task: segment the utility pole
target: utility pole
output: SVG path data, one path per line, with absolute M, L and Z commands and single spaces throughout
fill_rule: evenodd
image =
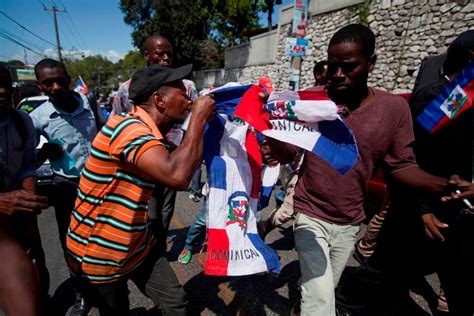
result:
M 58 54 L 59 61 L 62 63 L 63 61 L 61 52 L 60 39 L 58 29 L 57 16 L 57 12 L 67 12 L 64 10 L 60 10 L 54 5 L 53 4 L 52 8 L 47 8 L 47 7 L 43 5 L 45 10 L 53 13 L 54 24 L 56 37 L 57 46 Z
M 27 66 L 28 65 L 27 56 L 26 50 L 27 49 L 23 48 L 24 52 L 24 57 L 25 65 Z
M 101 77 L 102 67 L 97 67 L 98 75 L 98 77 L 97 90 L 99 90 L 100 92 L 101 88 Z

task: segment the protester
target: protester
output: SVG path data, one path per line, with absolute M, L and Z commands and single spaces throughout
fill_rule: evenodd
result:
M 201 194 L 204 198 L 203 197 L 202 207 L 195 217 L 193 222 L 190 226 L 187 233 L 184 244 L 183 248 L 178 257 L 178 262 L 182 264 L 187 264 L 191 261 L 192 255 L 193 250 L 197 249 L 197 247 L 201 246 L 205 239 L 206 233 L 206 224 L 208 216 L 207 215 L 208 210 L 207 201 L 207 197 L 209 189 L 207 183 L 203 187 Z
M 294 218 L 293 199 L 294 189 L 298 180 L 298 175 L 304 156 L 302 150 L 296 157 L 294 161 L 285 165 L 284 167 L 288 171 L 288 176 L 285 182 L 285 191 L 283 201 L 281 205 L 279 205 L 277 209 L 273 210 L 267 220 L 259 222 L 259 230 L 260 236 L 264 239 L 269 232 L 275 228 L 279 227 Z M 323 90 L 327 82 L 327 61 L 318 61 L 313 68 L 313 73 L 315 82 L 313 87 L 310 87 L 304 90 L 311 91 Z M 273 155 L 268 145 L 261 146 L 262 154 Z
M 202 172 L 201 168 L 198 168 L 193 176 L 189 189 L 189 199 L 190 199 L 195 202 L 199 202 L 203 196 L 201 193 L 202 186 L 201 183 Z
M 438 298 L 437 310 L 457 315 L 472 315 L 473 307 L 465 289 L 472 285 L 473 275 L 468 267 L 472 265 L 474 245 L 472 238 L 467 231 L 472 230 L 473 222 L 468 212 L 463 211 L 464 205 L 441 203 L 440 196 L 417 193 L 391 182 L 389 189 L 393 198 L 378 238 L 374 240 L 378 246 L 372 257 L 365 264 L 351 273 L 351 277 L 340 290 L 340 298 L 346 306 L 367 306 L 364 308 L 375 310 L 392 305 L 397 305 L 395 293 L 401 293 L 407 297 L 409 288 L 413 280 L 418 280 L 437 271 L 441 282 L 441 292 Z M 474 39 L 472 30 L 462 34 L 450 45 L 438 82 L 426 85 L 412 95 L 410 103 L 414 120 L 415 140 L 415 151 L 419 166 L 432 174 L 447 177 L 455 172 L 467 179 L 471 179 L 472 109 L 453 120 L 451 125 L 440 130 L 434 135 L 425 131 L 416 119 L 427 107 L 450 83 L 469 62 L 473 55 Z M 450 293 L 447 305 L 442 289 Z M 462 106 L 471 107 L 470 103 Z M 466 189 L 473 185 L 469 183 Z M 366 293 L 361 296 L 356 293 Z M 403 233 L 399 234 L 402 226 Z
M 315 81 L 314 86 L 325 86 L 327 83 L 327 61 L 323 60 L 325 61 L 320 61 L 316 63 L 313 69 L 313 74 Z
M 85 293 L 95 301 L 102 315 L 128 315 L 129 311 L 127 280 L 131 280 L 167 314 L 186 315 L 186 300 L 184 292 L 153 234 L 148 228 L 150 220 L 147 209 L 151 207 L 150 200 L 155 182 L 173 189 L 183 189 L 187 187 L 193 173 L 202 160 L 204 125 L 212 114 L 214 101 L 208 96 L 198 98 L 194 103 L 187 96 L 181 80 L 191 72 L 191 65 L 175 69 L 152 65 L 135 73 L 130 84 L 130 97 L 135 105 L 131 112 L 114 115 L 93 141 L 91 154 L 81 177 L 78 197 L 71 221 L 67 243 L 69 268 L 81 281 Z M 174 152 L 168 153 L 162 138 L 176 123 L 182 123 L 191 110 L 193 114 L 186 134 L 181 145 Z
M 48 295 L 49 277 L 45 264 L 45 260 L 38 229 L 36 215 L 37 211 L 48 207 L 47 198 L 36 195 L 36 181 L 34 128 L 31 120 L 26 113 L 18 111 L 13 108 L 13 94 L 12 79 L 7 68 L 0 66 L 0 191 L 0 255 L 2 259 L 2 267 L 0 271 L 0 314 L 15 315 L 39 315 L 41 302 Z M 36 262 L 36 270 L 32 261 Z
M 41 134 L 48 140 L 38 152 L 38 164 L 43 163 L 46 159 L 50 160 L 54 174 L 52 181 L 52 186 L 50 200 L 54 206 L 60 241 L 64 251 L 65 249 L 66 235 L 77 194 L 77 187 L 79 180 L 79 175 L 89 155 L 91 143 L 97 132 L 95 118 L 86 96 L 70 90 L 70 78 L 64 64 L 52 59 L 43 59 L 35 65 L 35 70 L 38 86 L 50 99 L 39 106 L 30 113 L 36 132 L 37 140 Z M 89 307 L 77 291 L 77 299 L 71 311 L 72 315 L 80 315 L 87 314 Z
M 433 257 L 434 264 L 444 290 L 450 312 L 455 315 L 474 315 L 474 303 L 465 289 L 471 288 L 474 281 L 474 274 L 471 268 L 474 263 L 474 240 L 470 232 L 474 227 L 474 216 L 462 210 L 467 207 L 460 200 L 457 204 L 450 203 L 446 204 L 439 201 L 439 197 L 417 194 L 412 201 L 406 199 L 412 195 L 402 191 L 404 202 L 402 206 L 421 217 L 427 237 L 435 240 L 432 255 L 420 256 L 425 251 L 419 251 L 430 247 L 413 248 L 414 258 L 420 257 L 420 262 L 429 257 Z M 428 172 L 443 177 L 448 177 L 452 174 L 458 175 L 465 179 L 471 180 L 472 174 L 472 104 L 465 103 L 461 106 L 471 109 L 453 120 L 451 125 L 440 130 L 435 134 L 429 133 L 421 127 L 416 120 L 418 116 L 427 106 L 433 100 L 446 88 L 473 59 L 474 55 L 474 30 L 464 32 L 458 36 L 448 48 L 446 59 L 443 65 L 443 75 L 436 83 L 420 89 L 411 99 L 410 103 L 415 121 L 414 126 L 416 142 L 415 151 L 419 166 Z M 405 204 L 410 203 L 411 207 Z
M 153 203 L 157 203 L 157 213 L 151 215 L 157 219 L 153 227 L 162 247 L 166 250 L 166 245 L 167 235 L 171 219 L 174 213 L 176 196 L 176 191 L 167 188 L 160 185 L 156 185 L 153 195 Z M 171 44 L 165 37 L 158 35 L 154 35 L 147 38 L 145 45 L 144 57 L 148 65 L 158 64 L 164 67 L 171 67 L 173 62 L 173 49 Z M 112 104 L 113 110 L 109 117 L 113 117 L 113 115 L 131 111 L 133 102 L 129 98 L 129 89 L 131 78 L 129 80 L 121 84 L 115 97 Z M 171 130 L 165 137 L 170 148 L 173 149 L 179 144 L 182 138 L 183 131 L 178 127 Z M 192 81 L 183 78 L 183 83 L 185 86 L 188 97 L 193 101 L 197 98 L 197 91 Z M 193 177 L 193 183 L 198 176 L 199 178 L 199 184 L 201 176 L 200 169 L 198 169 Z
M 412 148 L 414 138 L 409 107 L 402 98 L 367 86 L 368 75 L 375 65 L 376 57 L 374 53 L 375 37 L 372 31 L 363 25 L 351 24 L 337 31 L 331 39 L 328 48 L 328 95 L 335 103 L 345 107 L 341 113 L 346 123 L 352 130 L 357 140 L 359 151 L 359 160 L 354 168 L 344 175 L 339 174 L 320 158 L 310 153 L 305 153 L 305 159 L 302 166 L 294 197 L 294 208 L 297 214 L 294 225 L 295 241 L 301 268 L 301 286 L 302 292 L 301 315 L 335 315 L 335 299 L 334 290 L 351 253 L 364 216 L 363 207 L 363 198 L 369 179 L 378 166 L 382 166 L 387 174 L 395 181 L 417 189 L 441 193 L 446 187 L 446 179 L 436 177 L 428 174 L 418 168 Z M 270 142 L 273 152 L 278 153 L 283 162 L 292 160 L 296 152 L 294 148 L 280 143 Z
M 160 35 L 153 35 L 148 37 L 145 43 L 144 59 L 147 61 L 147 65 L 158 64 L 164 67 L 171 67 L 173 63 L 173 49 L 168 39 Z M 112 104 L 113 108 L 112 115 L 131 111 L 132 107 L 132 103 L 129 97 L 129 89 L 131 78 L 121 84 L 115 97 Z M 185 85 L 188 96 L 193 100 L 197 98 L 197 91 L 193 82 L 185 79 L 183 81 Z

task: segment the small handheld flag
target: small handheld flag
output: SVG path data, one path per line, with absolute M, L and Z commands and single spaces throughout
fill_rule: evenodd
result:
M 426 130 L 432 134 L 434 134 L 452 123 L 457 118 L 472 107 L 474 96 L 474 60 L 472 60 L 448 86 L 424 108 L 423 112 L 415 120 Z
M 75 85 L 74 86 L 74 91 L 83 94 L 87 94 L 88 92 L 88 87 L 83 80 L 81 76 L 80 75 Z

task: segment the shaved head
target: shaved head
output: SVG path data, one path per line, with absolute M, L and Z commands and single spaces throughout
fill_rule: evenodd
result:
M 173 50 L 171 45 L 169 41 L 165 37 L 158 35 L 153 35 L 148 38 L 145 43 L 145 50 L 144 57 L 148 64 L 158 64 L 165 67 L 170 67 L 172 63 L 173 55 Z
M 164 36 L 158 35 L 153 35 L 149 37 L 148 37 L 145 43 L 145 46 L 147 50 L 148 50 L 153 47 L 150 45 L 155 45 L 155 44 L 158 40 L 159 42 L 169 44 L 167 45 L 171 46 L 170 42 Z

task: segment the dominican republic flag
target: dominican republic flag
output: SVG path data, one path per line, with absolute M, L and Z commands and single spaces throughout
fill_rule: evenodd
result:
M 472 107 L 474 96 L 474 61 L 473 59 L 442 92 L 426 106 L 422 113 L 415 119 L 424 129 L 433 134 L 449 125 L 458 117 L 467 110 Z
M 74 91 L 83 94 L 87 94 L 88 92 L 88 88 L 84 81 L 83 80 L 81 76 L 79 76 L 79 78 L 74 86 Z
M 274 187 L 278 180 L 280 172 L 280 164 L 274 166 L 263 165 L 262 178 L 262 183 L 258 205 L 257 212 L 267 207 L 269 203 Z
M 277 254 L 258 237 L 256 216 L 259 200 L 262 195 L 262 157 L 260 153 L 256 130 L 270 137 L 283 138 L 294 144 L 306 146 L 308 142 L 302 138 L 313 137 L 312 148 L 332 150 L 339 147 L 341 155 L 350 156 L 345 153 L 345 147 L 353 146 L 353 162 L 340 163 L 344 158 L 338 158 L 336 151 L 331 155 L 333 163 L 344 171 L 356 163 L 357 149 L 351 133 L 343 123 L 324 130 L 334 134 L 326 143 L 333 141 L 334 145 L 314 146 L 318 139 L 322 139 L 317 123 L 322 123 L 326 120 L 339 120 L 336 106 L 325 98 L 324 102 L 331 110 L 319 105 L 320 101 L 303 104 L 297 101 L 293 117 L 284 119 L 281 115 L 275 120 L 292 124 L 290 128 L 276 128 L 280 133 L 266 133 L 272 130 L 273 123 L 266 111 L 270 112 L 275 111 L 273 105 L 264 105 L 258 94 L 262 89 L 257 86 L 248 85 L 218 89 L 212 91 L 216 104 L 217 114 L 208 124 L 204 137 L 204 157 L 207 169 L 209 187 L 208 208 L 208 246 L 204 272 L 208 275 L 233 276 L 246 275 L 269 271 L 279 272 L 280 268 Z M 269 172 L 268 178 L 275 179 Z M 313 107 L 318 107 L 319 111 L 314 111 Z M 345 136 L 340 142 L 340 134 Z M 287 133 L 294 136 L 282 136 Z M 338 131 L 342 128 L 344 132 Z
M 286 91 L 284 92 L 275 92 L 271 94 L 267 104 L 263 104 L 257 93 L 246 94 L 234 113 L 234 116 L 239 117 L 265 136 L 295 145 L 317 155 L 343 175 L 355 165 L 358 155 L 357 145 L 352 133 L 341 119 L 339 115 L 337 106 L 328 97 L 326 91 Z

